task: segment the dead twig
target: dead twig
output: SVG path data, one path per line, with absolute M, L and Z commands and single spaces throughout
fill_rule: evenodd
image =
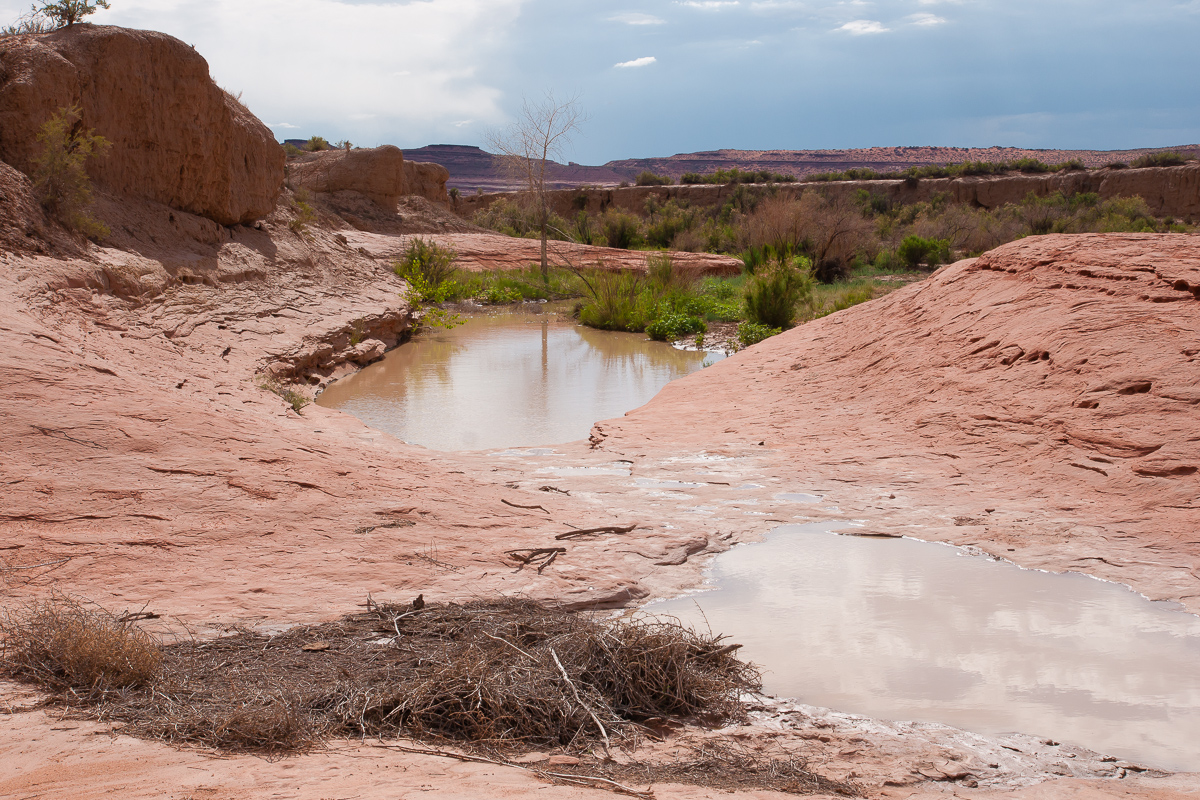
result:
M 559 554 L 567 551 L 566 547 L 550 547 L 548 548 L 525 548 L 508 551 L 505 554 L 520 562 L 521 566 L 516 571 L 518 572 L 526 566 L 537 565 L 539 574 L 556 559 Z
M 651 791 L 639 791 L 602 777 L 548 772 L 534 769 L 530 770 L 540 775 L 548 776 L 562 782 L 593 786 L 597 783 L 604 785 L 594 788 L 606 788 L 614 792 L 651 800 L 656 797 Z
M 554 536 L 557 541 L 580 536 L 603 534 L 603 533 L 624 534 L 631 532 L 637 527 L 638 523 L 635 522 L 627 526 L 603 526 L 591 528 L 568 531 Z
M 610 741 L 606 730 L 598 717 L 584 701 L 575 686 L 554 649 L 550 647 L 549 652 L 576 700 L 595 722 L 604 744 L 606 755 L 608 755 L 610 750 Z
M 506 505 L 515 508 L 533 510 L 541 510 L 549 515 L 550 512 L 540 505 L 522 505 L 511 502 L 502 498 L 501 502 Z

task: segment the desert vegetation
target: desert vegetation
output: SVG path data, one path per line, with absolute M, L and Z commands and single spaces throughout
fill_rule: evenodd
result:
M 86 164 L 91 158 L 102 156 L 110 145 L 108 140 L 81 125 L 81 110 L 76 106 L 61 109 L 42 125 L 37 135 L 40 151 L 34 162 L 33 181 L 36 194 L 46 210 L 68 229 L 80 232 L 92 238 L 102 238 L 108 235 L 110 229 L 89 212 L 92 200 L 92 186 L 86 170 Z
M 1101 199 L 1096 193 L 1030 195 L 1020 202 L 989 210 L 954 203 L 944 194 L 927 203 L 899 204 L 863 188 L 854 195 L 824 193 L 814 188 L 795 196 L 767 186 L 737 185 L 723 206 L 700 208 L 676 199 L 647 198 L 641 215 L 610 207 L 597 214 L 585 211 L 583 202 L 570 220 L 551 213 L 545 227 L 552 239 L 647 251 L 648 274 L 599 275 L 562 282 L 581 291 L 585 299 L 579 318 L 586 324 L 605 329 L 645 331 L 656 338 L 676 339 L 703 331 L 709 322 L 742 322 L 740 343 L 750 344 L 768 334 L 879 296 L 898 284 L 879 277 L 928 270 L 1026 236 L 1053 233 L 1118 232 L 1190 232 L 1194 227 L 1175 220 L 1155 217 L 1141 198 Z M 663 280 L 667 249 L 731 254 L 742 258 L 744 276 L 700 281 Z M 538 213 L 519 201 L 502 198 L 474 216 L 474 223 L 515 237 L 540 236 Z M 957 165 L 958 174 L 976 174 L 970 170 L 1069 169 L 1074 166 L 1021 162 L 1003 165 Z M 516 299 L 517 287 L 493 291 L 488 300 Z

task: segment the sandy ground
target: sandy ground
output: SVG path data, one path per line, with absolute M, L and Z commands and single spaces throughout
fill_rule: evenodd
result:
M 309 405 L 299 414 L 261 385 L 264 376 L 315 381 L 345 373 L 403 335 L 408 313 L 387 265 L 328 230 L 296 234 L 275 219 L 195 247 L 197 258 L 169 262 L 160 254 L 96 248 L 76 260 L 7 255 L 0 264 L 0 550 L 6 603 L 64 590 L 119 609 L 144 607 L 207 631 L 236 623 L 269 627 L 334 618 L 364 601 L 522 595 L 587 608 L 619 607 L 697 586 L 709 557 L 801 513 L 772 496 L 782 491 L 817 491 L 839 511 L 804 509 L 803 517 L 870 518 L 872 531 L 968 544 L 1028 566 L 1076 570 L 1127 583 L 1150 596 L 1200 607 L 1197 489 L 1200 240 L 1184 236 L 1044 237 L 946 268 L 924 282 L 777 337 L 669 386 L 647 406 L 596 426 L 592 439 L 541 452 L 441 454 L 402 444 L 337 412 Z M 0 797 L 350 797 L 583 795 L 596 791 L 549 786 L 521 770 L 420 757 L 353 742 L 283 761 L 215 757 L 113 734 L 105 727 L 28 711 L 7 716 L 0 730 Z M 905 726 L 772 702 L 733 737 L 799 749 L 831 777 L 853 776 L 878 797 L 1189 797 L 1200 793 L 1197 777 L 1155 775 L 1084 752 L 1013 743 L 936 726 Z M 504 550 L 546 544 L 574 525 L 639 524 L 626 536 L 579 540 L 546 572 L 515 571 Z M 711 789 L 660 786 L 659 797 L 708 797 Z M 694 483 L 668 503 L 654 479 Z M 19 687 L 5 686 L 2 697 L 17 709 L 31 702 Z

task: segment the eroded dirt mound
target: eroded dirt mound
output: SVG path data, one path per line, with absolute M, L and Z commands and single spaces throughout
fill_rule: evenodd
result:
M 185 43 L 166 34 L 104 26 L 78 25 L 49 34 L 3 37 L 0 46 L 0 157 L 27 174 L 37 153 L 36 130 L 60 108 L 80 105 L 83 124 L 110 140 L 112 146 L 105 157 L 91 160 L 88 169 L 99 185 L 115 193 L 143 197 L 229 225 L 261 219 L 273 209 L 283 180 L 284 153 L 264 124 L 212 81 L 206 60 Z
M 771 451 L 772 470 L 794 486 L 818 488 L 849 518 L 869 518 L 868 531 L 975 545 L 1026 566 L 1075 569 L 1130 584 L 1153 598 L 1180 600 L 1193 610 L 1200 609 L 1200 414 L 1200 237 L 1191 235 L 1100 234 L 1027 238 L 943 269 L 924 282 L 785 333 L 667 387 L 647 406 L 597 426 L 593 439 L 610 454 L 760 444 Z

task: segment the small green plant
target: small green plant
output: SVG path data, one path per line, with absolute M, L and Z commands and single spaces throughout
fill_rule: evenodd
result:
M 60 27 L 64 26 L 68 27 L 95 13 L 98 8 L 109 9 L 110 5 L 108 0 L 56 0 L 52 2 L 43 1 L 40 5 L 34 7 L 37 12 L 53 21 Z
M 259 380 L 259 388 L 277 395 L 290 405 L 298 415 L 302 408 L 311 402 L 305 395 L 298 391 L 281 383 L 277 378 L 265 376 Z
M 650 171 L 643 171 L 635 178 L 635 185 L 640 186 L 660 186 L 671 185 L 674 181 L 668 176 L 662 175 L 658 175 Z
M 85 168 L 88 159 L 103 155 L 110 145 L 107 139 L 82 126 L 80 107 L 60 108 L 40 129 L 36 138 L 42 149 L 34 161 L 33 183 L 35 192 L 44 207 L 66 227 L 83 233 L 90 238 L 99 239 L 106 237 L 110 232 L 107 226 L 89 214 L 92 196 L 91 182 Z
M 694 334 L 700 334 L 702 342 L 703 333 L 707 331 L 707 324 L 700 317 L 673 312 L 667 312 L 646 326 L 645 331 L 649 338 L 660 341 L 673 341 Z
M 348 153 L 353 148 L 353 144 L 348 140 L 344 139 L 334 143 L 333 147 L 336 149 L 343 150 Z
M 330 148 L 329 144 L 325 138 L 314 135 L 306 142 L 303 149 L 309 152 L 315 152 L 329 150 Z
M 646 315 L 638 303 L 644 287 L 644 279 L 637 273 L 626 271 L 613 271 L 600 269 L 593 272 L 588 279 L 589 295 L 579 312 L 580 321 L 586 326 L 609 330 L 638 331 L 645 329 Z
M 284 142 L 282 146 L 286 156 L 290 158 L 301 155 L 304 151 L 289 142 Z
M 795 258 L 786 263 L 775 262 L 749 278 L 744 291 L 746 314 L 749 321 L 771 328 L 790 328 L 795 323 L 797 308 L 800 304 L 811 305 L 815 281 L 811 267 L 800 258 Z
M 295 192 L 293 199 L 293 206 L 297 214 L 288 224 L 289 229 L 300 235 L 305 235 L 309 225 L 314 223 L 317 219 L 316 211 L 310 203 L 311 196 L 307 189 L 301 188 Z
M 757 343 L 782 332 L 782 329 L 750 321 L 744 321 L 737 326 L 737 339 L 741 347 L 747 347 Z
M 458 200 L 461 195 L 461 190 L 457 187 L 453 187 L 448 190 L 449 197 L 453 200 Z

